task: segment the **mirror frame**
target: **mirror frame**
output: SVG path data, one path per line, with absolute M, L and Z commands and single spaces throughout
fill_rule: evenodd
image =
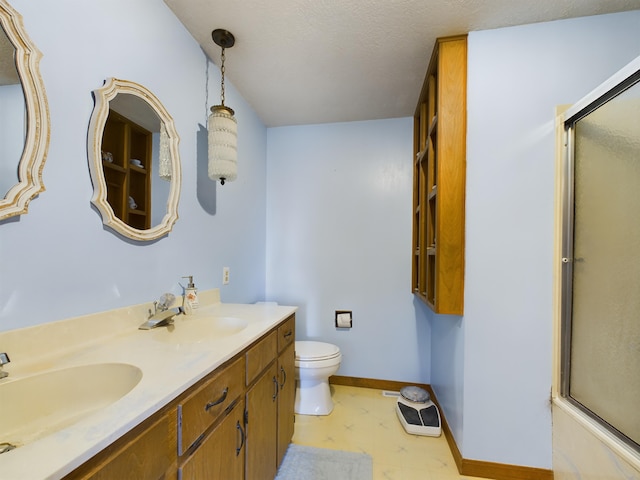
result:
M 15 49 L 15 61 L 25 98 L 26 122 L 26 132 L 23 152 L 17 166 L 18 174 L 18 183 L 11 187 L 0 202 L 0 221 L 15 216 L 27 213 L 29 202 L 38 195 L 45 190 L 42 178 L 42 172 L 48 152 L 50 132 L 50 121 L 48 105 L 45 89 L 39 69 L 39 64 L 42 54 L 33 43 L 27 34 L 23 24 L 22 16 L 4 0 L 0 0 L 0 23 L 5 33 Z
M 178 148 L 179 138 L 172 118 L 157 97 L 143 86 L 131 81 L 112 78 L 108 78 L 103 87 L 94 90 L 95 105 L 90 121 L 88 139 L 88 149 L 89 165 L 94 191 L 91 201 L 100 213 L 105 226 L 130 239 L 141 241 L 148 241 L 157 239 L 169 233 L 178 218 L 178 205 L 181 187 L 181 165 Z M 167 211 L 161 223 L 145 230 L 133 228 L 115 215 L 112 207 L 107 200 L 107 187 L 102 162 L 101 148 L 103 133 L 109 112 L 109 103 L 119 94 L 128 94 L 136 96 L 145 101 L 154 111 L 165 125 L 169 142 L 169 150 L 171 154 L 171 184 L 167 206 Z

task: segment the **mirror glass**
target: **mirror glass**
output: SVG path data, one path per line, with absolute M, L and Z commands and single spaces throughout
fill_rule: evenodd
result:
M 154 240 L 168 233 L 177 219 L 177 209 L 181 180 L 181 168 L 178 150 L 179 139 L 171 117 L 156 97 L 147 89 L 137 83 L 112 78 L 106 81 L 104 87 L 94 91 L 96 105 L 92 115 L 89 134 L 89 161 L 94 191 L 92 202 L 99 211 L 105 225 L 122 235 L 135 240 Z
M 2 28 L 0 32 L 0 196 L 5 197 L 11 187 L 18 182 L 18 166 L 24 146 L 26 127 L 26 115 L 24 95 L 14 60 L 15 49 Z
M 0 0 L 0 199 L 0 220 L 26 213 L 28 203 L 44 189 L 41 176 L 48 147 L 49 137 L 49 117 L 45 91 L 39 72 L 39 62 L 42 55 L 33 44 L 24 30 L 21 16 L 5 0 Z

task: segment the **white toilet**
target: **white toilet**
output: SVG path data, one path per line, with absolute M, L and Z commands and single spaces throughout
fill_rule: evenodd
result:
M 328 379 L 338 371 L 341 361 L 341 351 L 336 345 L 322 342 L 310 341 L 295 341 L 295 368 L 296 378 L 295 413 L 305 415 L 329 415 L 333 409 L 333 405 Z

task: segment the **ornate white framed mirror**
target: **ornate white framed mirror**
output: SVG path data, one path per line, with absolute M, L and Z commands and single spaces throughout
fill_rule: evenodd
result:
M 90 122 L 88 140 L 89 165 L 94 191 L 91 201 L 101 214 L 104 225 L 127 238 L 142 241 L 155 240 L 169 233 L 178 217 L 178 206 L 181 184 L 181 165 L 178 148 L 179 138 L 172 118 L 157 97 L 142 85 L 126 80 L 108 78 L 103 87 L 94 91 L 95 105 Z
M 39 63 L 42 56 L 25 31 L 21 15 L 4 0 L 0 0 L 0 124 L 0 196 L 0 221 L 15 216 L 27 213 L 29 202 L 45 189 L 42 179 L 42 171 L 48 151 L 50 126 L 48 105 L 44 86 L 39 70 Z

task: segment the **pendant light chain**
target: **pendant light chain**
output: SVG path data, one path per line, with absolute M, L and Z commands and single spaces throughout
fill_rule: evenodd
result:
M 226 48 L 222 47 L 221 60 L 221 105 L 225 107 L 225 49 Z

